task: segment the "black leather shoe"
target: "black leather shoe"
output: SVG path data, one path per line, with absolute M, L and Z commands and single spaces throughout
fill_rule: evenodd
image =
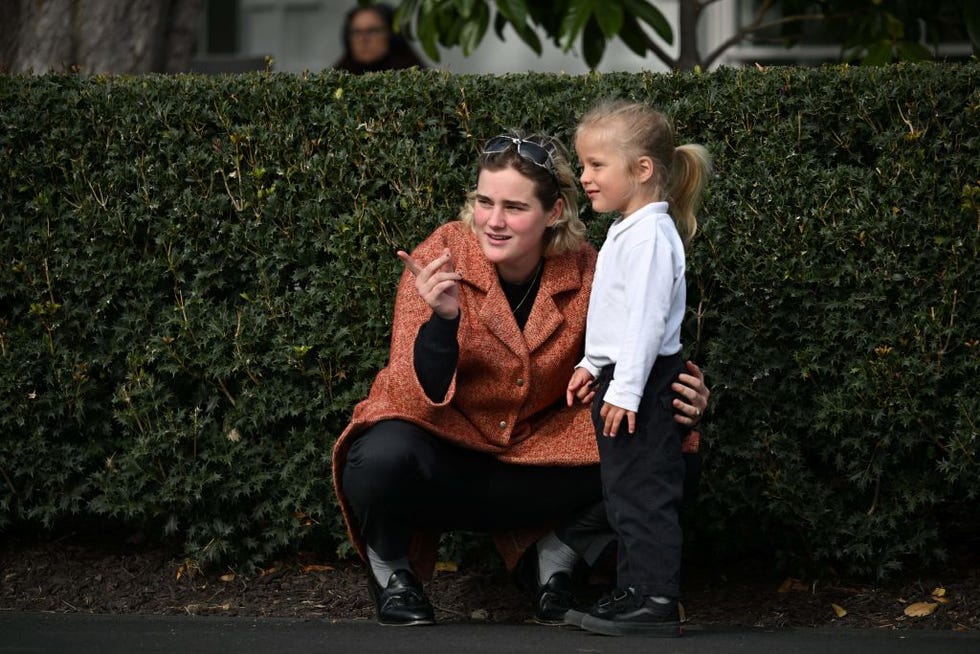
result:
M 537 601 L 535 608 L 534 621 L 540 624 L 555 625 L 564 624 L 566 612 L 573 606 L 572 581 L 570 575 L 566 572 L 557 572 L 551 576 L 547 582 L 538 589 Z
M 544 585 L 538 584 L 538 575 L 537 554 L 535 548 L 530 548 L 521 558 L 513 572 L 513 578 L 518 587 L 534 602 L 534 621 L 539 624 L 548 625 L 564 625 L 565 612 L 573 606 L 572 581 L 570 574 L 566 572 L 558 572 L 552 575 Z
M 390 626 L 430 625 L 435 623 L 433 607 L 424 594 L 421 585 L 409 570 L 397 570 L 390 577 L 385 588 L 381 588 L 369 570 L 368 577 L 370 594 L 375 605 L 377 619 L 380 624 Z

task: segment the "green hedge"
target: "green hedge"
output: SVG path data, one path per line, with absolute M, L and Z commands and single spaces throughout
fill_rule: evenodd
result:
M 400 248 L 410 248 L 455 213 L 473 177 L 480 142 L 507 126 L 568 133 L 580 113 L 598 98 L 620 94 L 650 101 L 674 117 L 682 139 L 704 143 L 716 156 L 716 168 L 690 257 L 690 313 L 685 341 L 708 372 L 714 399 L 705 431 L 705 476 L 689 529 L 691 543 L 717 553 L 770 549 L 791 562 L 882 575 L 901 563 L 941 561 L 957 515 L 975 523 L 980 476 L 977 454 L 980 196 L 977 64 L 959 66 L 738 70 L 691 74 L 453 76 L 431 70 L 351 78 L 347 74 L 142 77 L 4 76 L 0 81 L 0 529 L 105 518 L 179 538 L 200 563 L 249 565 L 298 546 L 345 547 L 327 470 L 331 444 L 385 359 Z M 599 244 L 609 220 L 587 214 L 592 239 Z

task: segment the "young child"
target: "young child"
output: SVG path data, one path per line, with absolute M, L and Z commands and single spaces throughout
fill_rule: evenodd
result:
M 567 402 L 586 401 L 593 392 L 592 414 L 597 433 L 606 514 L 618 538 L 617 589 L 596 603 L 589 612 L 569 611 L 565 621 L 594 632 L 612 635 L 639 634 L 678 636 L 682 633 L 678 610 L 682 539 L 679 517 L 685 470 L 681 451 L 682 427 L 673 420 L 671 383 L 683 370 L 680 334 L 686 299 L 684 244 L 696 233 L 695 213 L 710 166 L 709 152 L 699 144 L 675 147 L 672 127 L 664 115 L 641 103 L 608 100 L 585 114 L 575 132 L 575 146 L 582 167 L 581 182 L 595 212 L 619 212 L 599 253 L 587 317 L 585 354 L 568 383 Z

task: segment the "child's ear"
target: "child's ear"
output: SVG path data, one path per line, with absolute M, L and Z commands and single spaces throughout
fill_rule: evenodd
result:
M 639 182 L 644 183 L 653 177 L 656 173 L 656 166 L 651 157 L 647 156 L 640 156 L 636 164 L 637 177 Z

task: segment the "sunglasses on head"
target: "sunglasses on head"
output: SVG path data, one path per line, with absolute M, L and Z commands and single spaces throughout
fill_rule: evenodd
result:
M 550 152 L 540 144 L 519 138 L 505 135 L 501 135 L 492 138 L 484 145 L 483 155 L 493 155 L 502 153 L 512 146 L 516 146 L 517 153 L 522 158 L 549 171 L 552 175 L 556 175 L 555 163 Z

